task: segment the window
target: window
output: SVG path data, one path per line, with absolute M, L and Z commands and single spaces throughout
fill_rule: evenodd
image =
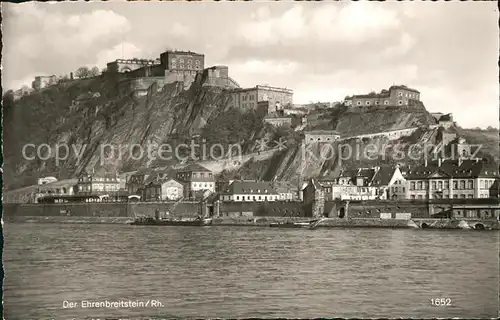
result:
M 473 180 L 469 180 L 468 183 L 468 189 L 473 189 Z
M 453 196 L 454 199 L 458 199 L 458 195 L 456 194 L 454 195 Z
M 403 104 L 402 100 L 398 100 L 398 105 L 402 105 Z
M 480 180 L 480 184 L 482 190 L 483 189 L 485 188 L 485 180 Z
M 436 188 L 436 182 L 434 181 L 432 181 L 432 189 L 435 190 Z
M 460 189 L 465 189 L 466 185 L 464 180 L 461 180 L 460 183 Z
M 443 188 L 443 182 L 442 181 L 438 181 L 438 189 L 442 190 Z
M 461 198 L 466 198 L 466 195 L 465 194 L 461 194 Z
M 410 190 L 415 190 L 415 182 L 411 182 L 410 186 Z
M 184 64 L 181 63 L 180 65 L 180 69 L 184 69 Z
M 239 196 L 236 196 L 236 200 L 239 200 Z
M 381 102 L 377 100 L 376 102 L 375 100 L 375 105 L 379 105 L 380 103 Z
M 473 198 L 473 196 L 474 195 L 470 194 L 466 197 L 471 198 Z
M 415 199 L 415 195 L 411 195 L 411 199 Z
M 418 190 L 422 190 L 422 181 L 418 181 L 417 184 L 417 188 Z
M 200 65 L 200 60 L 196 60 L 195 63 L 198 68 Z
M 403 93 L 401 92 L 397 92 L 397 96 L 400 97 L 402 97 Z
M 183 64 L 184 63 L 184 59 L 182 57 L 181 59 L 180 57 L 179 62 Z
M 458 189 L 458 181 L 453 181 L 453 189 L 456 189 L 454 190 Z
M 384 103 L 384 105 L 389 105 L 389 101 L 387 100 L 385 100 Z
M 358 106 L 361 105 L 361 101 L 357 101 L 357 104 Z
M 366 105 L 370 105 L 371 103 L 368 99 L 365 103 Z
M 449 189 L 449 181 L 445 181 L 444 186 L 445 189 Z

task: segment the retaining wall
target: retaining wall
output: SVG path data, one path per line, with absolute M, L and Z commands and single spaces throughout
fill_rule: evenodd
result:
M 175 216 L 185 216 L 194 217 L 199 213 L 200 205 L 198 202 L 183 202 L 179 203 L 173 202 L 153 202 L 149 203 L 82 203 L 60 204 L 3 204 L 3 213 L 5 217 L 19 216 L 32 217 L 40 216 L 47 217 L 63 216 L 80 217 L 134 217 L 137 215 L 147 215 L 154 216 L 155 210 L 158 209 L 162 212 L 169 211 Z

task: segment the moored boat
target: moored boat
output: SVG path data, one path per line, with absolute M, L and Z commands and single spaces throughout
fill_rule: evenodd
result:
M 271 222 L 270 227 L 279 228 L 309 228 L 311 225 L 311 223 L 305 222 L 294 222 L 286 221 L 288 222 L 284 222 L 272 223 Z
M 131 225 L 154 226 L 207 226 L 212 224 L 212 218 L 181 219 L 156 219 L 152 217 L 143 217 L 137 219 L 130 223 Z

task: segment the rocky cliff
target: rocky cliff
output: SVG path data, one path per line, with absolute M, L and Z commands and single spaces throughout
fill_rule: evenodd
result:
M 167 143 L 173 148 L 193 136 L 199 135 L 207 123 L 215 122 L 227 112 L 228 93 L 219 87 L 203 86 L 203 79 L 199 76 L 189 89 L 185 90 L 182 83 L 169 84 L 160 89 L 153 84 L 145 96 L 137 97 L 130 92 L 118 94 L 119 77 L 101 76 L 92 79 L 67 83 L 48 88 L 23 98 L 15 102 L 5 101 L 4 115 L 5 141 L 5 177 L 6 187 L 17 187 L 34 183 L 38 176 L 54 175 L 61 179 L 69 178 L 103 165 L 108 171 L 125 171 L 143 167 L 163 166 L 177 163 L 172 154 L 160 154 L 152 149 L 151 155 L 140 155 L 141 150 L 146 151 L 148 146 Z M 25 151 L 29 157 L 33 157 L 37 147 L 43 144 L 51 145 L 52 155 L 47 153 L 50 148 L 44 147 L 40 148 L 40 154 L 30 161 L 23 156 L 23 147 L 29 145 Z M 59 158 L 64 160 L 56 161 L 54 152 L 57 145 L 70 145 L 68 156 L 65 148 L 60 147 Z M 261 130 L 254 126 L 253 130 Z

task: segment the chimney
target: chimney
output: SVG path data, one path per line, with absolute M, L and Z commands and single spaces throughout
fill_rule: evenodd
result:
M 442 163 L 442 158 L 438 158 L 438 167 L 441 167 Z
M 427 167 L 428 163 L 427 157 L 425 157 L 424 162 L 424 166 Z
M 475 158 L 475 162 L 478 163 L 479 162 L 479 158 Z
M 461 166 L 462 164 L 462 159 L 463 158 L 459 157 L 458 162 L 458 166 Z

